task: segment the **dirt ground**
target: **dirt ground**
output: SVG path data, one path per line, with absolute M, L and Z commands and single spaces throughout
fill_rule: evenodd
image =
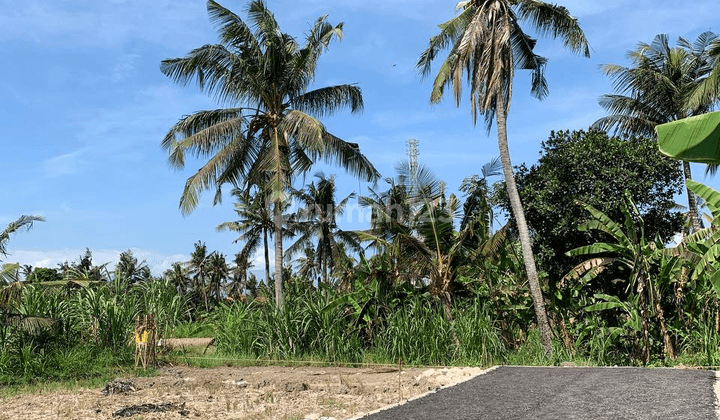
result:
M 312 419 L 331 418 L 340 419 L 357 418 L 374 410 L 410 399 L 431 391 L 467 380 L 484 372 L 481 368 L 411 369 L 384 367 L 352 368 L 322 367 L 234 367 L 200 368 L 177 366 L 160 368 L 157 376 L 149 378 L 118 378 L 116 389 L 124 387 L 130 389 L 105 395 L 101 389 L 82 389 L 71 391 L 57 391 L 28 395 L 22 395 L 0 400 L 0 419 L 101 419 L 122 418 L 118 415 L 136 412 L 129 418 L 142 419 L 208 418 L 217 419 Z M 142 412 L 149 409 L 166 410 L 162 412 Z M 134 406 L 128 413 L 119 411 Z

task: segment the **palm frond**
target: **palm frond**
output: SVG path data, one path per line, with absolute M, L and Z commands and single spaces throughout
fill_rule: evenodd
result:
M 192 50 L 186 57 L 162 60 L 160 68 L 161 72 L 180 85 L 185 86 L 195 80 L 199 88 L 220 102 L 244 102 L 254 97 L 252 90 L 245 87 L 258 84 L 255 77 L 256 64 L 240 57 L 231 52 L 224 45 L 214 44 L 200 47 Z
M 439 25 L 440 33 L 429 40 L 429 46 L 421 55 L 416 66 L 420 69 L 423 78 L 427 77 L 430 73 L 431 69 L 431 63 L 440 51 L 446 49 L 449 45 L 454 44 L 457 38 L 462 34 L 474 15 L 475 9 L 467 7 L 457 16 Z M 450 56 L 453 56 L 452 51 Z
M 187 179 L 180 201 L 179 207 L 182 213 L 186 215 L 197 207 L 200 192 L 215 186 L 219 186 L 217 180 L 228 169 L 229 165 L 237 156 L 238 152 L 244 149 L 244 139 L 236 137 L 226 146 L 220 150 L 214 155 L 193 175 Z M 243 167 L 232 168 L 242 173 Z
M 247 7 L 247 12 L 255 32 L 255 36 L 261 45 L 269 49 L 279 49 L 282 45 L 283 35 L 274 16 L 262 0 L 252 0 Z
M 547 63 L 547 59 L 534 53 L 533 50 L 536 44 L 536 40 L 524 33 L 518 25 L 512 25 L 512 39 L 511 43 L 513 52 L 514 65 L 518 68 L 532 71 L 531 88 L 531 95 L 541 100 L 545 98 L 549 92 L 547 81 L 544 75 L 544 70 Z
M 16 220 L 8 224 L 4 230 L 0 232 L 0 254 L 6 257 L 8 256 L 7 249 L 7 243 L 11 235 L 16 233 L 22 229 L 30 230 L 35 222 L 40 222 L 45 221 L 45 218 L 41 216 L 27 215 L 22 215 Z
M 160 146 L 169 153 L 168 161 L 171 166 L 178 169 L 183 169 L 185 162 L 185 153 L 190 152 L 196 157 L 207 157 L 227 146 L 229 142 L 236 138 L 243 138 L 247 122 L 242 113 L 243 108 L 234 108 L 230 109 L 221 109 L 209 111 L 200 111 L 194 114 L 184 117 L 169 130 Z
M 342 22 L 334 26 L 327 22 L 327 15 L 319 17 L 306 37 L 306 42 L 304 46 L 295 53 L 290 63 L 291 73 L 290 80 L 294 80 L 298 86 L 304 89 L 314 80 L 317 64 L 320 56 L 328 47 L 334 37 L 342 41 L 344 24 Z
M 311 91 L 293 99 L 291 105 L 299 111 L 311 114 L 318 117 L 330 116 L 340 109 L 349 108 L 352 113 L 361 112 L 364 107 L 361 90 L 357 85 L 351 84 L 346 84 L 322 88 Z
M 255 39 L 251 29 L 243 22 L 241 18 L 231 11 L 213 0 L 209 0 L 207 6 L 208 13 L 211 23 L 215 24 L 219 29 L 221 41 L 228 45 L 241 50 L 252 52 L 258 55 L 260 54 L 260 49 L 256 39 Z
M 322 159 L 327 163 L 337 165 L 344 168 L 349 173 L 365 181 L 374 182 L 379 178 L 380 174 L 365 156 L 361 152 L 358 144 L 347 142 L 327 132 L 324 126 L 320 121 L 300 111 L 292 110 L 283 120 L 280 128 L 290 136 L 296 139 L 312 160 Z
M 573 17 L 565 7 L 541 1 L 531 0 L 518 1 L 518 15 L 521 19 L 530 21 L 540 34 L 562 39 L 564 46 L 570 51 L 584 55 L 586 57 L 590 57 L 590 48 L 589 43 L 584 33 L 580 27 L 577 19 Z

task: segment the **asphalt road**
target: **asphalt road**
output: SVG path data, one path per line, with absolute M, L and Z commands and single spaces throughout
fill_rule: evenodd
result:
M 365 419 L 573 419 L 690 419 L 694 420 L 715 419 L 715 371 L 668 369 L 617 368 L 508 367 L 502 367 L 455 386 L 445 388 L 421 398 L 365 417 Z

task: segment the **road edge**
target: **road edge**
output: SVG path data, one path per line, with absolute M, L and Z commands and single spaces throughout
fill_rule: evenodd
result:
M 713 385 L 713 387 L 715 395 L 715 408 L 716 418 L 720 420 L 720 371 L 715 371 L 715 381 Z
M 350 418 L 350 420 L 358 420 L 366 417 L 395 407 L 400 406 L 429 395 L 435 393 L 441 389 L 452 387 L 470 380 L 490 372 L 502 366 L 503 365 L 497 365 L 485 369 L 481 372 L 476 375 L 471 375 L 458 382 L 448 386 L 429 391 L 397 403 L 382 407 L 378 409 Z

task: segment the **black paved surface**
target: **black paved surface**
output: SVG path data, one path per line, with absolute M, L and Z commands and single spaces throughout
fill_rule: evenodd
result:
M 365 419 L 573 419 L 690 419 L 694 420 L 715 419 L 715 395 L 713 389 L 716 374 L 712 371 L 667 369 L 615 368 L 501 367 L 490 372 L 458 385 L 442 389 L 437 392 L 394 408 L 365 417 Z

